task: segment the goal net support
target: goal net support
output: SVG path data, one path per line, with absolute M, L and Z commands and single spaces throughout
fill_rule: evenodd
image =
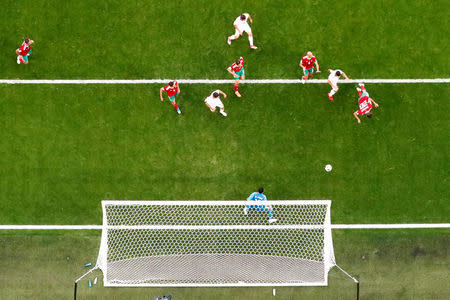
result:
M 288 201 L 102 201 L 103 219 L 101 243 L 96 268 L 102 269 L 104 286 L 302 286 L 326 286 L 328 272 L 335 264 L 330 221 L 330 200 L 290 200 Z M 269 223 L 269 216 L 278 221 Z

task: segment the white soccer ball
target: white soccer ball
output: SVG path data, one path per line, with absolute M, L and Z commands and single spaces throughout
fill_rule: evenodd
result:
M 332 170 L 332 165 L 331 164 L 327 164 L 325 167 L 325 169 L 328 173 L 329 172 Z

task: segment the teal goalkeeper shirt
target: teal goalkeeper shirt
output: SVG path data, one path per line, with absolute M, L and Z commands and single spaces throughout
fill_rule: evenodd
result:
M 267 198 L 264 194 L 257 192 L 252 193 L 250 196 L 249 196 L 247 200 L 253 200 L 262 201 L 267 200 Z

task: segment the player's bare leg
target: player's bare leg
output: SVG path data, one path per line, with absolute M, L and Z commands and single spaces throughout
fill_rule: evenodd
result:
M 235 95 L 240 98 L 241 96 L 241 95 L 238 90 L 239 88 L 239 79 L 236 79 L 234 85 Z

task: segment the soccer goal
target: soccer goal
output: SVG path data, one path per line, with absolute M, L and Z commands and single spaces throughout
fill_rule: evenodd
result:
M 101 243 L 96 268 L 102 269 L 104 286 L 296 286 L 327 286 L 327 273 L 335 265 L 330 222 L 330 200 L 292 200 L 285 201 L 102 201 L 103 219 Z M 278 221 L 272 223 L 268 222 L 268 209 Z

